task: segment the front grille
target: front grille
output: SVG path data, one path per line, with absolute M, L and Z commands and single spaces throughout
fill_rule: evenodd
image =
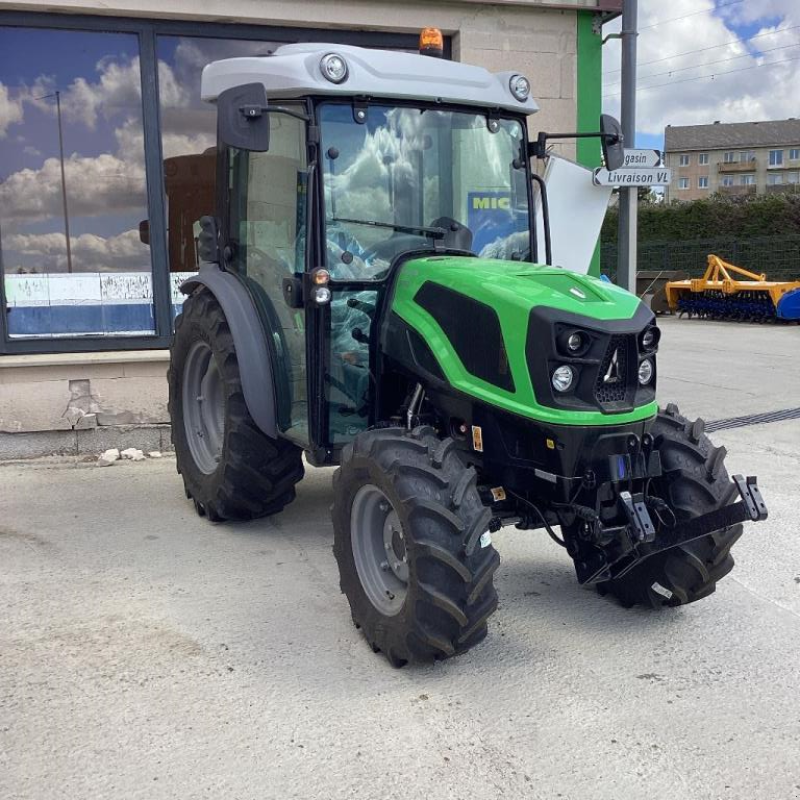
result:
M 625 401 L 627 392 L 628 374 L 628 336 L 616 335 L 611 337 L 609 344 L 600 366 L 595 385 L 595 395 L 597 402 L 603 405 Z

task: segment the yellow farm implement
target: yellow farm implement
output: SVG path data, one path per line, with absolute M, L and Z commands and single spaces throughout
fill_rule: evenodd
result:
M 703 278 L 668 282 L 665 289 L 668 304 L 673 313 L 684 314 L 706 318 L 762 322 L 772 320 L 800 321 L 800 281 L 780 282 L 766 280 L 766 274 L 757 274 L 731 264 L 715 255 L 709 255 L 707 268 Z

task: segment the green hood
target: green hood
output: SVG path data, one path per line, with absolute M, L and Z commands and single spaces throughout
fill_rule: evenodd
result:
M 621 424 L 647 418 L 656 412 L 658 406 L 653 402 L 624 413 L 604 413 L 600 411 L 568 411 L 541 405 L 534 394 L 526 358 L 526 341 L 531 308 L 545 307 L 591 319 L 600 323 L 613 320 L 631 320 L 641 303 L 636 296 L 614 285 L 589 276 L 575 274 L 564 269 L 517 262 L 454 256 L 431 256 L 408 261 L 402 267 L 395 286 L 392 309 L 426 341 L 450 384 L 455 388 L 480 400 L 520 415 L 556 424 L 591 425 Z M 498 316 L 514 385 L 514 391 L 508 391 L 475 377 L 465 369 L 436 320 L 415 301 L 416 294 L 429 281 L 493 307 Z

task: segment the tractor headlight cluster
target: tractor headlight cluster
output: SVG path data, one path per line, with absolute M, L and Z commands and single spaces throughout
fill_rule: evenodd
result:
M 638 380 L 640 385 L 644 386 L 650 383 L 653 377 L 654 371 L 653 364 L 651 359 L 645 359 L 639 364 L 638 373 Z
M 551 381 L 554 389 L 559 392 L 567 392 L 572 386 L 575 379 L 575 372 L 571 366 L 563 365 L 556 368 L 552 375 Z
M 323 268 L 318 268 L 311 273 L 311 278 L 313 286 L 312 291 L 312 296 L 315 302 L 319 305 L 323 305 L 329 303 L 332 297 L 330 289 L 328 285 L 330 278 L 329 272 Z
M 529 80 L 525 77 L 516 73 L 509 79 L 509 88 L 512 94 L 518 101 L 523 102 L 529 98 L 531 89 Z
M 340 84 L 346 80 L 348 76 L 348 66 L 346 60 L 340 55 L 336 53 L 328 53 L 321 58 L 320 65 L 320 69 L 324 77 L 331 82 L 336 84 Z

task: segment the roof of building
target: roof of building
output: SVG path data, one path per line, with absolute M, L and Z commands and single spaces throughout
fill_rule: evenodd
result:
M 340 44 L 302 43 L 280 46 L 271 56 L 235 58 L 214 62 L 205 67 L 202 74 L 201 95 L 204 100 L 214 102 L 225 89 L 260 81 L 265 87 L 268 98 L 286 98 L 319 95 L 396 98 L 462 104 L 504 109 L 530 115 L 539 109 L 532 97 L 519 102 L 510 91 L 509 82 L 514 72 L 492 73 L 481 67 L 417 54 L 364 48 Z M 325 79 L 321 71 L 321 58 L 330 53 L 339 54 L 348 64 L 347 78 L 338 84 Z
M 665 151 L 670 152 L 696 150 L 767 146 L 776 145 L 800 145 L 800 119 L 792 119 L 757 122 L 725 123 L 685 126 L 667 126 L 665 130 Z

